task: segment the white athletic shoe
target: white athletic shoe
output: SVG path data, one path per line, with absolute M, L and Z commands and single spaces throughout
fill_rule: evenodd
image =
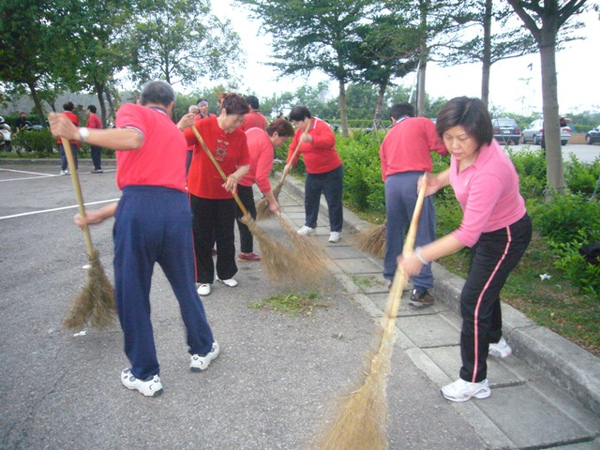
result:
M 331 243 L 338 243 L 340 240 L 340 232 L 332 231 L 331 233 L 330 231 L 330 236 L 328 241 Z
M 506 358 L 512 354 L 512 349 L 503 337 L 501 337 L 498 343 L 489 343 L 489 354 L 497 358 Z
M 316 229 L 304 225 L 296 232 L 301 235 L 308 236 L 316 234 Z
M 448 400 L 456 402 L 464 402 L 469 400 L 473 397 L 479 399 L 483 399 L 487 398 L 491 395 L 491 391 L 489 387 L 489 383 L 487 379 L 477 383 L 470 383 L 460 378 L 452 383 L 441 388 L 442 395 Z
M 199 372 L 207 369 L 211 361 L 215 359 L 219 356 L 220 350 L 219 344 L 214 340 L 211 350 L 208 354 L 204 355 L 195 354 L 191 356 L 190 369 L 193 372 Z
M 239 284 L 238 283 L 235 279 L 232 278 L 230 279 L 223 280 L 219 279 L 217 280 L 221 282 L 224 284 L 229 287 L 235 287 Z
M 163 391 L 163 387 L 159 375 L 154 375 L 151 379 L 144 381 L 137 379 L 132 373 L 130 368 L 122 370 L 121 377 L 121 381 L 124 386 L 132 390 L 137 390 L 145 396 L 153 397 L 161 395 Z
M 201 296 L 208 296 L 211 292 L 211 285 L 207 283 L 203 283 L 201 284 L 200 284 L 197 290 L 198 294 Z

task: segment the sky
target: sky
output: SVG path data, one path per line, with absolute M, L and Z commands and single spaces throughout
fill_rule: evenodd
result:
M 586 39 L 569 43 L 567 48 L 556 53 L 559 107 L 562 115 L 600 110 L 600 85 L 598 81 L 597 60 L 600 49 L 600 24 L 597 14 L 589 12 L 583 16 L 586 27 L 579 31 Z M 269 62 L 271 39 L 259 31 L 260 23 L 249 18 L 245 9 L 231 6 L 230 0 L 212 0 L 213 13 L 221 18 L 230 18 L 235 30 L 240 34 L 243 49 L 248 57 L 243 79 L 244 87 L 259 96 L 269 97 L 275 93 L 294 92 L 304 84 L 314 86 L 321 81 L 330 81 L 330 97 L 337 96 L 337 84 L 321 73 L 315 72 L 309 77 L 288 77 L 278 80 L 278 72 L 262 63 Z M 491 71 L 489 107 L 498 111 L 526 115 L 541 113 L 542 103 L 540 56 L 536 53 L 518 58 L 501 61 L 493 65 Z M 426 78 L 426 92 L 432 98 L 444 97 L 448 99 L 463 95 L 477 97 L 481 96 L 481 64 L 471 64 L 445 68 L 429 63 Z M 409 87 L 415 84 L 415 74 L 410 74 L 398 83 Z

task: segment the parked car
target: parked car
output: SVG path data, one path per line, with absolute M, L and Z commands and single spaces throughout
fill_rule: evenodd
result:
M 522 143 L 532 142 L 535 146 L 536 145 L 542 144 L 542 140 L 544 139 L 543 132 L 543 119 L 538 119 L 530 123 L 528 127 L 522 130 Z M 561 145 L 567 145 L 570 138 L 571 132 L 570 127 L 565 125 L 560 127 Z
M 585 135 L 585 140 L 588 145 L 591 145 L 596 142 L 600 142 L 600 125 L 595 128 L 587 132 L 586 137 Z
M 515 144 L 519 143 L 521 136 L 521 131 L 519 126 L 516 120 L 511 118 L 498 118 L 492 120 L 492 124 L 494 129 L 494 137 L 498 142 L 508 144 L 512 142 Z

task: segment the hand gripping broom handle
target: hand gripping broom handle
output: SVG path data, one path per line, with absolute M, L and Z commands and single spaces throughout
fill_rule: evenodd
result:
M 301 139 L 299 137 L 299 141 L 291 158 L 290 161 L 291 162 L 294 160 L 299 150 L 302 143 Z M 312 119 L 306 126 L 303 132 L 304 133 L 308 133 L 309 130 L 312 124 Z M 284 169 L 284 171 L 281 178 L 279 182 L 281 184 L 284 180 L 287 174 L 287 173 Z
M 424 174 L 422 180 L 410 225 L 408 230 L 403 249 L 403 255 L 407 254 L 413 250 L 421 211 L 425 196 L 426 186 L 426 174 Z M 392 304 L 389 311 L 387 311 L 389 317 L 396 317 L 405 282 L 404 271 L 398 265 L 390 291 L 390 299 L 393 295 L 394 301 Z
M 67 159 L 76 196 L 79 208 L 79 212 L 84 221 L 83 230 L 86 242 L 87 251 L 89 259 L 93 258 L 94 251 L 88 226 L 85 222 L 85 210 L 82 193 L 78 176 L 70 143 L 67 138 L 61 137 L 62 144 L 64 148 Z
M 227 175 L 223 171 L 219 164 L 214 157 L 214 156 L 208 148 L 204 140 L 195 126 L 189 127 L 192 129 L 196 137 L 206 153 L 211 160 L 225 182 L 227 182 Z M 232 194 L 244 216 L 250 216 L 247 210 L 241 201 L 237 193 L 232 191 Z

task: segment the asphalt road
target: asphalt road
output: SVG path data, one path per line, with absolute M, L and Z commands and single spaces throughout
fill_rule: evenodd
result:
M 567 162 L 571 160 L 571 155 L 575 156 L 580 162 L 591 163 L 596 159 L 600 157 L 600 145 L 598 144 L 591 145 L 581 144 L 568 144 L 562 147 L 563 162 Z M 509 145 L 515 152 L 521 151 L 538 150 L 541 146 L 530 144 Z

